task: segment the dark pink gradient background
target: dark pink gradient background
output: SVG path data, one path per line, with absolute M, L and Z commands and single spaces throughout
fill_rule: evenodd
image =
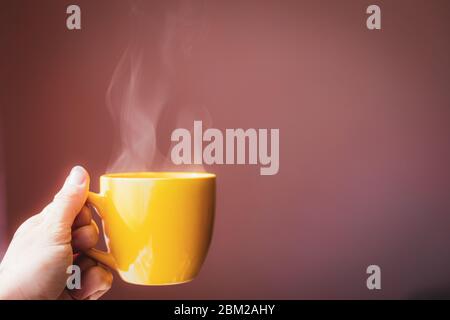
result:
M 214 236 L 208 257 L 198 278 L 190 284 L 170 287 L 141 287 L 125 284 L 118 277 L 106 298 L 143 299 L 174 298 L 404 298 L 450 291 L 450 138 L 450 41 L 450 1 L 314 1 L 204 1 L 197 21 L 204 31 L 194 40 L 188 55 L 174 53 L 172 57 L 176 75 L 172 83 L 171 97 L 158 128 L 160 148 L 167 150 L 178 112 L 197 105 L 207 109 L 214 128 L 280 128 L 280 172 L 274 176 L 260 176 L 258 166 L 217 166 L 205 168 L 218 174 L 218 202 Z M 0 159 L 5 164 L 8 231 L 10 237 L 23 220 L 42 209 L 57 190 L 72 165 L 82 163 L 91 173 L 93 190 L 98 190 L 98 177 L 106 170 L 115 141 L 116 130 L 106 109 L 105 94 L 115 67 L 128 43 L 130 31 L 130 1 L 27 1 L 2 1 L 0 10 L 1 82 L 0 109 L 4 159 Z M 163 31 L 163 16 L 178 6 L 177 2 L 149 1 L 140 4 L 148 18 L 148 51 L 154 50 L 155 39 Z M 70 32 L 65 27 L 65 8 L 74 2 L 82 7 L 82 31 Z M 365 8 L 376 3 L 382 7 L 382 31 L 368 31 L 365 26 Z M 367 291 L 365 269 L 371 263 L 382 267 L 382 291 Z M 159 61 L 145 61 L 157 71 Z

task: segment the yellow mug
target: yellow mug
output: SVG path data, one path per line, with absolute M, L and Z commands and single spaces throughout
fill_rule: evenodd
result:
M 100 194 L 89 192 L 87 203 L 95 207 L 102 220 L 105 239 L 108 252 L 92 249 L 86 252 L 87 255 L 117 271 L 123 280 L 130 283 L 144 285 L 165 285 L 183 283 L 191 280 L 197 275 L 206 256 L 212 236 L 215 206 L 215 175 L 208 173 L 182 172 L 140 172 L 136 173 L 117 173 L 100 176 Z

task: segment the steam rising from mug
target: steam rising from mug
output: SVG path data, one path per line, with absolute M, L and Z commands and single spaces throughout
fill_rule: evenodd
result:
M 203 4 L 198 1 L 179 1 L 174 7 L 172 2 L 169 7 L 147 10 L 143 6 L 144 2 L 135 2 L 131 11 L 131 29 L 130 42 L 123 54 L 113 74 L 106 96 L 107 107 L 118 130 L 117 143 L 106 172 L 146 171 L 153 170 L 157 167 L 168 167 L 168 157 L 158 149 L 157 136 L 157 125 L 163 109 L 169 100 L 173 83 L 176 75 L 175 54 L 189 55 L 192 48 L 193 41 L 203 26 L 201 12 Z M 162 32 L 153 32 L 161 29 L 161 23 L 164 27 Z

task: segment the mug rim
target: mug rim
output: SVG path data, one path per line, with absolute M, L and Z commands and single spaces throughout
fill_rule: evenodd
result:
M 150 172 L 142 171 L 138 171 L 134 172 L 128 172 L 108 173 L 101 176 L 102 179 L 127 180 L 174 180 L 187 179 L 191 180 L 204 179 L 211 179 L 216 178 L 216 174 L 206 172 L 172 171 L 148 171 Z

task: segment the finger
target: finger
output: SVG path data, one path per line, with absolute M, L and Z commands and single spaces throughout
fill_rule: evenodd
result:
M 75 252 L 84 251 L 94 247 L 97 243 L 99 238 L 99 232 L 97 227 L 94 221 L 91 221 L 91 224 L 84 226 L 72 231 L 72 242 L 71 240 L 72 247 Z
M 80 266 L 79 267 L 82 273 L 88 269 L 97 265 L 97 261 L 94 260 L 87 256 L 83 254 L 81 254 L 75 259 L 74 264 L 78 266 Z
M 92 297 L 96 298 L 95 294 L 102 292 L 102 294 L 111 288 L 113 277 L 112 273 L 104 268 L 100 266 L 95 266 L 88 269 L 82 273 L 81 289 L 69 290 L 72 297 L 79 300 L 83 300 Z
M 105 290 L 100 290 L 88 297 L 87 300 L 97 300 L 106 293 L 109 289 Z
M 58 299 L 59 300 L 72 300 L 75 299 L 71 296 L 70 291 L 69 289 L 65 288 L 62 292 Z
M 83 226 L 88 225 L 91 223 L 92 218 L 92 214 L 91 210 L 88 206 L 84 205 L 81 209 L 81 210 L 76 217 L 72 227 L 73 230 Z
M 58 223 L 72 226 L 76 216 L 82 208 L 87 198 L 89 183 L 89 176 L 85 169 L 80 166 L 75 166 L 71 171 L 70 175 L 67 178 L 62 188 L 56 195 L 51 203 L 45 208 L 45 217 L 54 223 Z

